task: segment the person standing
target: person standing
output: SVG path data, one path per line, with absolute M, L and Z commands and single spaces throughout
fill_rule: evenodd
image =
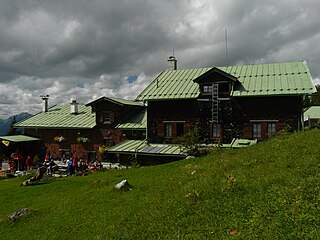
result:
M 26 160 L 26 170 L 30 170 L 32 165 L 32 162 L 30 156 L 28 156 Z
M 72 158 L 69 158 L 68 162 L 67 160 L 67 172 L 71 177 L 74 173 L 73 168 L 72 164 L 73 166 L 73 162 Z
M 78 164 L 77 155 L 75 151 L 73 158 L 73 160 L 72 167 L 75 175 L 78 171 Z

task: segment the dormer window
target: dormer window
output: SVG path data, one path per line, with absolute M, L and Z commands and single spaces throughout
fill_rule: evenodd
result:
M 194 82 L 199 84 L 199 89 L 202 95 L 207 96 L 211 95 L 212 93 L 212 96 L 225 99 L 230 97 L 230 93 L 232 92 L 232 89 L 235 84 L 241 84 L 241 82 L 234 76 L 216 67 L 213 67 L 212 69 L 208 71 L 204 74 L 193 80 Z
M 212 84 L 208 85 L 203 85 L 202 92 L 205 93 L 212 93 L 213 89 L 213 88 Z
M 231 85 L 228 83 L 223 83 L 219 84 L 219 92 L 226 94 L 230 93 L 231 89 Z
M 211 83 L 201 84 L 201 93 L 204 95 L 214 95 L 217 97 L 229 97 L 232 87 L 233 86 L 229 83 Z
M 101 123 L 105 125 L 109 125 L 112 124 L 113 120 L 112 116 L 112 112 L 110 111 L 103 111 L 102 114 L 101 119 Z

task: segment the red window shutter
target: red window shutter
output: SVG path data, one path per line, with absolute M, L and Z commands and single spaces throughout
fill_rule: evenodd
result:
M 190 130 L 190 123 L 185 123 L 184 126 L 184 134 L 188 133 Z

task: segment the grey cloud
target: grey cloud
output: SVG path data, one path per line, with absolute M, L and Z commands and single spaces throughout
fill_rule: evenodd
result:
M 318 43 L 320 39 L 320 26 L 318 22 L 318 13 L 320 9 L 320 2 L 313 0 L 300 1 L 294 0 L 268 0 L 264 1 L 246 0 L 204 1 L 200 0 L 166 1 L 157 1 L 139 0 L 135 1 L 97 0 L 88 1 L 84 0 L 0 0 L 0 81 L 5 89 L 18 88 L 18 92 L 32 94 L 24 99 L 26 107 L 29 103 L 32 109 L 39 105 L 39 94 L 50 91 L 52 104 L 65 101 L 72 95 L 85 102 L 105 94 L 133 99 L 156 74 L 166 68 L 166 60 L 173 48 L 180 68 L 217 66 L 226 65 L 226 57 L 224 33 L 228 29 L 229 64 L 307 60 L 314 78 L 320 79 L 320 71 L 317 66 L 320 62 Z M 0 114 L 4 115 L 22 109 L 15 105 L 18 95 L 8 96 L 8 91 L 4 91 L 0 103 Z M 138 75 L 139 84 L 129 86 L 126 79 L 130 75 Z M 9 99 L 4 110 L 1 105 Z

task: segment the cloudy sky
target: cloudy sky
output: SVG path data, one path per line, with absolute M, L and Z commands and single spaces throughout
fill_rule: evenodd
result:
M 152 80 L 155 75 L 167 67 L 166 59 L 174 52 L 178 62 L 178 68 L 189 68 L 226 65 L 226 48 L 225 33 L 227 29 L 228 61 L 230 65 L 307 60 L 313 78 L 318 82 L 320 77 L 320 27 L 319 20 L 320 0 L 222 0 L 160 0 L 27 0 L 0 0 L 0 119 L 23 112 L 36 113 L 41 111 L 41 94 L 50 94 L 49 105 L 68 103 L 70 98 L 76 98 L 78 102 L 86 103 L 102 96 L 108 96 L 132 99 Z

